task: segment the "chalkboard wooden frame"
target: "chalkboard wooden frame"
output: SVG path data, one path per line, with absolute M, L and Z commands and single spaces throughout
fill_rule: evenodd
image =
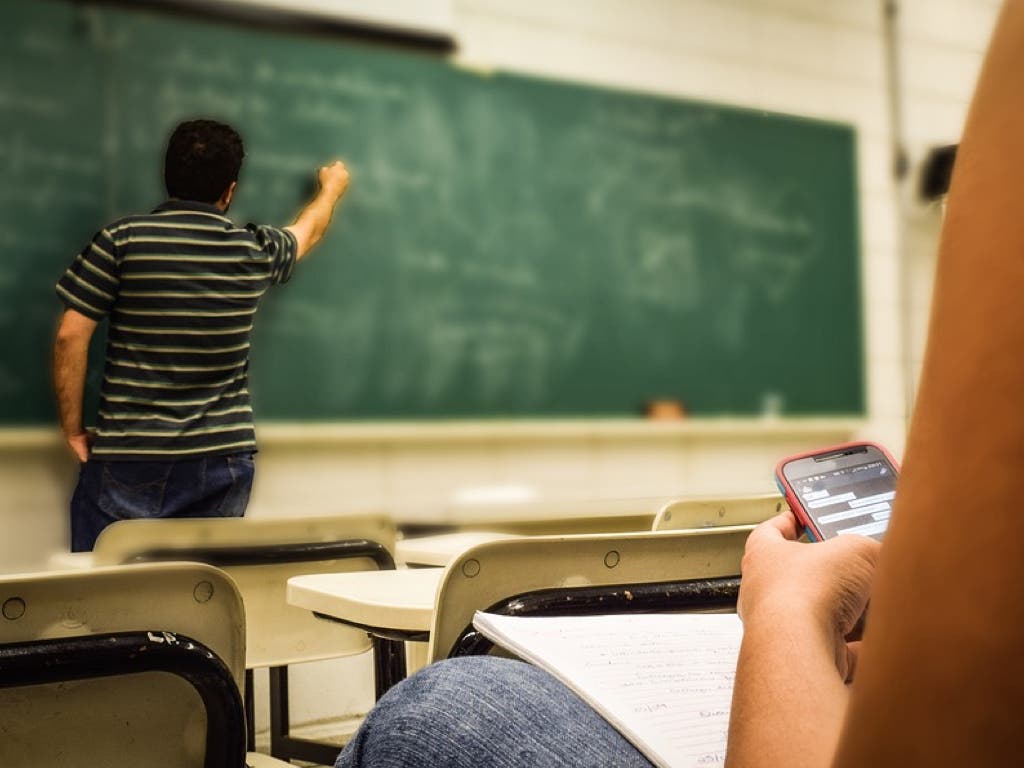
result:
M 258 30 L 331 37 L 374 44 L 383 44 L 429 53 L 448 55 L 458 50 L 456 40 L 452 35 L 391 25 L 345 20 L 340 18 L 318 15 L 314 12 L 291 9 L 283 6 L 275 7 L 252 5 L 240 5 L 219 0 L 146 0 L 146 9 L 175 14 L 203 21 L 217 21 L 246 26 Z M 106 5 L 131 10 L 139 10 L 139 4 L 130 0 L 71 0 L 82 5 Z

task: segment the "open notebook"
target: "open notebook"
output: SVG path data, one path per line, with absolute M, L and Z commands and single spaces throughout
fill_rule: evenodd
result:
M 743 626 L 736 614 L 666 614 L 571 617 L 512 617 L 476 612 L 473 626 L 490 640 L 551 673 L 579 695 L 639 749 L 654 764 L 663 768 L 686 768 L 724 764 L 731 697 Z

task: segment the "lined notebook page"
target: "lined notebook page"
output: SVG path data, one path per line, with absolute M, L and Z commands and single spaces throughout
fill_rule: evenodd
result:
M 477 630 L 499 645 L 548 671 L 576 692 L 660 768 L 689 768 L 724 764 L 731 697 L 743 627 L 736 614 L 667 614 L 572 617 L 509 617 L 477 612 L 473 622 Z

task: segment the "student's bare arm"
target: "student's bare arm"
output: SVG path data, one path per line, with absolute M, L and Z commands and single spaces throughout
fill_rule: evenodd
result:
M 300 213 L 294 223 L 286 228 L 294 234 L 298 242 L 297 259 L 301 259 L 321 240 L 329 225 L 335 208 L 338 202 L 345 193 L 349 184 L 349 173 L 342 161 L 336 161 L 330 165 L 322 167 L 318 172 L 319 189 L 315 196 Z
M 1024 64 L 1024 1 L 1011 0 L 1005 4 L 980 78 L 957 158 L 941 243 L 929 340 L 894 513 L 879 566 L 866 639 L 836 765 L 845 768 L 904 766 L 1004 766 L 1021 762 L 1020 709 L 1024 696 L 1024 613 L 1020 610 L 1019 592 L 1024 583 L 1024 214 L 1024 99 L 1020 85 Z
M 827 766 L 835 752 L 848 700 L 847 681 L 853 677 L 858 645 L 845 639 L 865 609 L 880 544 L 861 536 L 845 536 L 813 544 L 797 543 L 797 522 L 789 510 L 758 527 L 749 537 L 743 561 L 739 611 L 744 623 L 744 635 L 734 689 L 727 758 L 729 768 L 764 766 L 794 768 Z
M 82 409 L 89 343 L 98 323 L 73 309 L 66 309 L 60 320 L 54 343 L 53 354 L 53 375 L 62 432 L 68 445 L 79 461 L 86 462 L 89 453 L 88 438 L 83 427 Z

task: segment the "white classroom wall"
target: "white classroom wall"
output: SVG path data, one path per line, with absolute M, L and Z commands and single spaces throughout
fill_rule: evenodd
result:
M 868 415 L 863 425 L 838 424 L 800 431 L 769 423 L 721 430 L 657 433 L 578 430 L 474 435 L 405 431 L 399 436 L 326 430 L 310 437 L 264 426 L 251 514 L 258 516 L 313 514 L 369 509 L 402 510 L 408 515 L 448 505 L 461 487 L 486 485 L 531 487 L 542 499 L 770 491 L 773 462 L 783 453 L 850 433 L 878 440 L 902 454 L 905 419 L 904 320 L 911 324 L 909 355 L 915 369 L 920 362 L 939 219 L 893 183 L 890 173 L 890 133 L 881 0 L 454 0 L 454 21 L 462 61 L 468 64 L 849 122 L 856 127 L 858 140 Z M 996 0 L 901 0 L 901 50 L 904 130 L 914 170 L 929 147 L 957 142 L 980 60 L 1000 2 Z M 41 568 L 48 553 L 67 545 L 66 504 L 74 474 L 54 436 L 0 432 L 0 570 Z M 295 683 L 295 721 L 312 721 L 364 705 L 362 692 L 340 700 L 322 675 Z M 911 280 L 901 286 L 902 263 Z M 324 695 L 307 695 L 316 684 Z
M 952 143 L 958 140 L 966 115 L 968 103 L 1001 2 L 996 0 L 903 0 L 902 74 L 904 79 L 904 131 L 910 156 L 919 162 L 929 147 Z M 936 208 L 925 210 L 918 207 L 905 212 L 903 219 L 903 238 L 902 255 L 909 267 L 908 317 L 914 342 L 910 356 L 915 378 L 922 364 L 941 215 Z

